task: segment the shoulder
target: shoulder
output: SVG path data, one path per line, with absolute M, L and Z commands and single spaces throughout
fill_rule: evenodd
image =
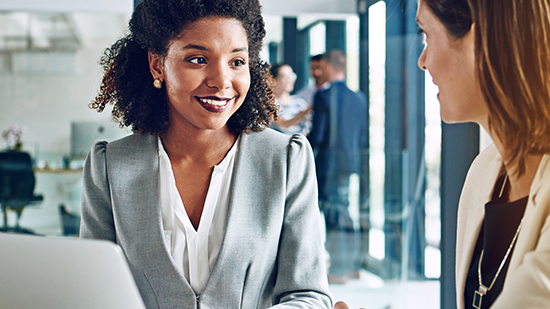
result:
M 319 102 L 321 102 L 325 104 L 328 100 L 328 98 L 330 91 L 330 87 L 323 89 L 316 92 L 315 93 L 313 98 L 313 102 L 319 104 Z
M 355 93 L 361 100 L 366 102 L 366 97 L 365 93 L 360 90 L 356 91 Z
M 95 144 L 90 153 L 89 158 L 92 164 L 96 163 L 100 161 L 113 163 L 114 162 L 126 162 L 129 164 L 134 164 L 137 160 L 141 160 L 145 157 L 151 158 L 153 156 L 157 154 L 157 137 L 149 134 L 133 134 L 111 142 L 102 141 Z
M 302 97 L 306 96 L 310 94 L 314 91 L 314 86 L 308 86 L 303 88 L 296 93 L 296 96 Z
M 288 180 L 291 178 L 297 178 L 293 181 L 314 175 L 314 161 L 313 152 L 309 143 L 305 136 L 301 134 L 286 135 L 271 129 L 267 129 L 260 132 L 244 133 L 241 135 L 236 155 L 236 168 L 241 175 L 246 175 L 246 178 L 264 179 L 268 177 L 268 182 Z
M 540 163 L 536 174 L 531 187 L 531 192 L 537 199 L 541 198 L 546 201 L 550 201 L 550 155 L 546 153 L 543 157 Z
M 460 204 L 470 208 L 476 201 L 481 200 L 485 202 L 488 201 L 502 164 L 502 159 L 495 146 L 491 144 L 476 157 L 470 166 L 464 183 L 460 200 L 461 200 Z
M 110 150 L 127 150 L 133 148 L 146 147 L 157 143 L 157 137 L 153 135 L 147 134 L 141 134 L 135 133 L 114 141 L 108 143 L 107 146 Z
M 156 136 L 148 134 L 138 134 L 136 133 L 120 139 L 110 142 L 106 146 L 107 150 L 110 155 L 120 154 L 123 155 L 130 155 L 136 152 L 141 152 L 156 148 L 158 141 Z
M 472 176 L 475 176 L 480 173 L 484 173 L 484 172 L 491 163 L 495 163 L 495 161 L 501 161 L 501 156 L 494 144 L 491 144 L 479 154 L 476 157 L 472 163 L 468 173 L 469 177 L 472 173 Z M 500 169 L 500 164 L 499 167 Z
M 305 148 L 309 147 L 309 143 L 304 135 L 300 134 L 296 134 L 290 135 L 279 132 L 269 128 L 259 132 L 243 133 L 241 137 L 241 143 L 240 147 L 244 149 L 255 149 L 257 153 L 268 152 L 272 153 L 279 151 L 286 152 L 290 148 Z
M 349 99 L 352 99 L 358 102 L 367 104 L 366 103 L 366 97 L 362 91 L 354 91 L 349 88 L 345 83 L 342 82 L 338 83 L 338 84 L 340 88 Z
M 291 162 L 303 161 L 306 165 L 306 162 L 313 161 L 313 152 L 310 144 L 306 137 L 302 134 L 291 134 L 293 135 L 284 134 L 269 128 L 260 132 L 246 133 L 242 134 L 239 149 L 242 156 L 248 158 L 249 162 L 255 164 L 271 165 L 276 164 L 285 165 Z

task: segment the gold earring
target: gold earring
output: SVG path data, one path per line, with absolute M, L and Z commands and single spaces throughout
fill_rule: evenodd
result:
M 153 86 L 158 89 L 161 89 L 162 87 L 162 81 L 159 79 L 155 79 L 153 83 Z

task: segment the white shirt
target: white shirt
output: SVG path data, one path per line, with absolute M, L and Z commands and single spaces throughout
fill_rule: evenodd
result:
M 296 96 L 301 98 L 305 100 L 308 104 L 313 104 L 314 97 L 317 92 L 318 91 L 326 89 L 331 86 L 329 82 L 325 82 L 325 83 L 318 87 L 316 85 L 312 85 L 304 88 L 296 93 Z
M 229 197 L 230 181 L 233 173 L 235 152 L 237 147 L 238 139 L 222 161 L 214 167 L 211 178 L 198 228 L 196 231 L 188 216 L 176 186 L 174 175 L 169 158 L 159 137 L 158 141 L 159 153 L 160 195 L 163 227 L 166 246 L 169 250 L 177 268 L 187 280 L 197 294 L 202 292 L 206 284 L 219 252 L 222 243 L 227 220 Z

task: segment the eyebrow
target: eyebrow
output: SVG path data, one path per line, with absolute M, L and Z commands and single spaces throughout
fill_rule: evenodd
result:
M 203 46 L 199 45 L 191 44 L 189 44 L 185 46 L 181 49 L 194 49 L 206 51 L 209 51 L 209 49 Z M 247 48 L 245 47 L 239 47 L 241 48 L 236 48 L 232 50 L 232 53 L 247 51 Z

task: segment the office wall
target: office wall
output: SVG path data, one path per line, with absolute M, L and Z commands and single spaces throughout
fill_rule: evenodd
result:
M 45 69 L 41 72 L 15 72 L 9 56 L 4 55 L 3 65 L 0 71 L 0 131 L 4 130 L 11 126 L 24 126 L 23 148 L 33 154 L 42 156 L 62 155 L 68 153 L 70 148 L 70 121 L 110 121 L 110 108 L 101 115 L 87 107 L 93 98 L 98 88 L 101 77 L 101 69 L 98 63 L 104 49 L 112 43 L 110 36 L 108 39 L 95 40 L 77 52 L 74 56 L 56 59 L 62 65 L 74 69 L 72 72 L 54 72 Z M 6 144 L 2 138 L 0 148 L 4 148 Z M 64 61 L 73 62 L 72 64 L 63 63 Z
M 47 164 L 52 168 L 60 167 L 63 155 L 70 152 L 70 121 L 112 121 L 110 116 L 111 108 L 107 108 L 101 115 L 87 106 L 94 97 L 100 84 L 102 70 L 98 62 L 105 48 L 113 42 L 120 31 L 116 30 L 114 34 L 101 38 L 89 40 L 74 56 L 47 57 L 42 60 L 50 61 L 48 66 L 36 62 L 16 69 L 8 56 L 0 54 L 2 61 L 0 65 L 0 132 L 11 126 L 23 126 L 25 130 L 23 138 L 23 148 L 36 158 L 38 165 Z M 21 219 L 20 225 L 42 235 L 62 235 L 61 224 L 58 208 L 61 203 L 74 213 L 79 213 L 81 178 L 79 171 L 68 171 L 61 173 L 37 172 L 35 192 L 44 196 L 44 201 L 35 206 L 26 208 Z M 15 226 L 15 213 L 10 212 L 8 218 L 9 226 Z M 5 142 L 0 137 L 0 150 L 6 146 Z M 56 65 L 63 68 L 56 70 Z M 32 57 L 26 61 L 33 61 Z

